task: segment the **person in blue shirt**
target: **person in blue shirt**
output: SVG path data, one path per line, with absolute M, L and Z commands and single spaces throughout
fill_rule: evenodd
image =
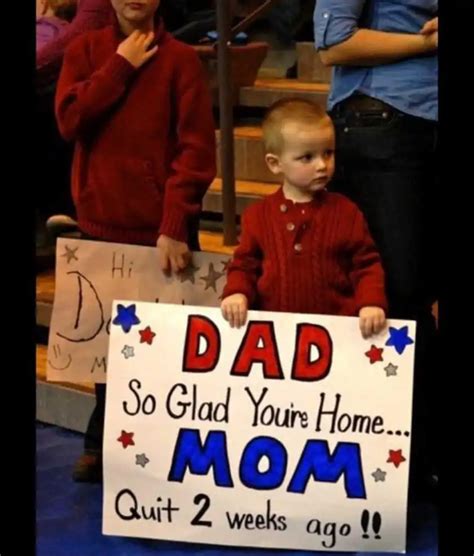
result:
M 336 128 L 336 157 L 339 167 L 332 188 L 345 194 L 360 206 L 367 220 L 371 233 L 380 252 L 386 276 L 390 318 L 413 319 L 417 321 L 416 362 L 415 366 L 411 482 L 412 492 L 418 492 L 429 476 L 433 485 L 436 480 L 436 420 L 435 387 L 437 379 L 437 331 L 431 308 L 438 295 L 436 262 L 439 257 L 439 238 L 437 182 L 438 112 L 438 4 L 437 0 L 317 0 L 314 15 L 315 43 L 323 63 L 334 68 L 328 106 Z

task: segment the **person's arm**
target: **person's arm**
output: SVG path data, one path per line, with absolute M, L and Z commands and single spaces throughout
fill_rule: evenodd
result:
M 437 33 L 425 34 L 413 34 L 393 33 L 362 28 L 358 27 L 359 22 L 366 0 L 317 0 L 314 17 L 315 41 L 322 63 L 327 66 L 341 65 L 370 66 L 394 62 L 406 58 L 428 54 L 437 51 Z
M 193 49 L 187 48 L 179 59 L 179 64 L 176 69 L 176 86 L 172 94 L 176 104 L 176 128 L 177 142 L 169 176 L 165 184 L 163 217 L 159 231 L 159 236 L 165 236 L 179 242 L 187 242 L 189 220 L 200 212 L 203 198 L 216 173 L 216 156 L 215 129 L 210 90 L 200 61 Z
M 60 133 L 67 140 L 73 140 L 89 130 L 91 126 L 105 114 L 122 96 L 125 92 L 130 79 L 137 69 L 152 57 L 157 50 L 157 46 L 147 50 L 153 39 L 153 32 L 146 35 L 135 31 L 120 44 L 116 52 L 98 70 L 92 71 L 89 66 L 87 38 L 79 37 L 67 50 L 57 87 L 55 104 L 57 121 Z
M 227 273 L 227 281 L 223 291 L 222 298 L 224 300 L 236 294 L 240 294 L 244 295 L 247 301 L 247 305 L 251 307 L 255 303 L 257 296 L 257 281 L 261 273 L 262 267 L 262 254 L 256 231 L 253 229 L 256 222 L 258 222 L 258 217 L 253 207 L 249 207 L 242 215 L 241 222 L 241 232 L 239 244 L 235 250 L 231 261 L 228 266 Z
M 113 11 L 110 0 L 81 0 L 79 5 L 77 14 L 71 23 L 65 27 L 55 39 L 38 50 L 36 54 L 36 76 L 38 84 L 41 86 L 55 81 L 59 73 L 64 54 L 67 47 L 71 42 L 75 38 L 86 31 L 101 28 L 112 22 Z

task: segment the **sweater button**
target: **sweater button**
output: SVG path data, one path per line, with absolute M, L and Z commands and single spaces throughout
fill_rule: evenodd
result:
M 290 222 L 291 223 L 288 223 L 286 227 L 289 232 L 294 231 L 295 227 L 295 224 Z
M 299 253 L 300 252 L 301 252 L 303 248 L 301 243 L 296 243 L 294 246 L 294 250 Z
M 286 213 L 288 209 L 288 208 L 285 204 L 281 204 L 280 207 L 280 211 L 284 213 Z

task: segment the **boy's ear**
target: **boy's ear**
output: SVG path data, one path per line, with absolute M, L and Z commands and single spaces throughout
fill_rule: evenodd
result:
M 265 160 L 268 167 L 271 172 L 276 175 L 277 174 L 281 173 L 281 165 L 280 160 L 278 155 L 271 153 L 267 153 L 265 156 Z

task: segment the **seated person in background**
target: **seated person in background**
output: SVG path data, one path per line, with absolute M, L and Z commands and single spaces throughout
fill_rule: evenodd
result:
M 70 24 L 63 25 L 57 34 L 48 41 L 37 45 L 36 58 L 36 66 L 37 82 L 39 86 L 43 87 L 52 83 L 55 83 L 58 77 L 65 49 L 75 37 L 88 30 L 99 29 L 110 23 L 112 15 L 112 10 L 110 0 L 78 0 L 77 5 L 77 12 Z M 47 4 L 52 4 L 47 0 L 37 0 L 37 15 L 38 13 L 38 5 Z M 61 3 L 57 0 L 53 1 L 53 3 Z M 66 0 L 61 1 L 66 4 Z
M 36 0 L 36 50 L 38 51 L 45 45 L 57 37 L 62 30 L 68 25 L 73 18 L 75 14 L 77 6 L 77 0 Z

